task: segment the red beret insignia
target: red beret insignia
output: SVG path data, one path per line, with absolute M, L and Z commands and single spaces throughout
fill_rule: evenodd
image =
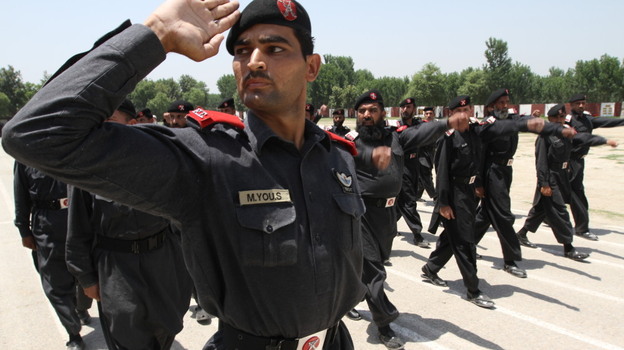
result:
M 376 93 L 372 92 L 374 93 L 370 93 L 370 95 L 369 95 L 372 100 L 377 100 L 377 96 Z
M 178 109 L 181 111 L 185 111 L 185 108 L 183 104 L 179 104 L 181 105 L 178 105 Z
M 466 100 L 464 99 L 465 100 L 461 100 L 460 103 L 461 106 L 465 106 L 466 104 Z
M 290 0 L 277 0 L 277 5 L 281 13 L 285 19 L 289 21 L 293 21 L 297 19 L 297 13 L 296 4 L 294 3 Z

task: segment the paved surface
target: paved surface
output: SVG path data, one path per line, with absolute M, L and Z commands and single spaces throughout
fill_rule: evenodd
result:
M 549 228 L 543 226 L 529 238 L 538 245 L 538 249 L 523 249 L 524 261 L 519 264 L 528 271 L 528 279 L 518 279 L 502 271 L 500 244 L 494 232 L 488 233 L 479 246 L 477 251 L 485 257 L 478 262 L 482 290 L 497 302 L 496 310 L 481 309 L 464 300 L 465 292 L 456 264 L 453 260 L 439 273 L 450 285 L 445 289 L 421 281 L 420 270 L 431 250 L 415 247 L 404 223 L 400 221 L 399 229 L 404 233 L 396 238 L 392 259 L 393 266 L 388 268 L 387 293 L 402 313 L 392 327 L 407 341 L 406 349 L 608 349 L 624 349 L 624 223 L 621 209 L 624 205 L 624 148 L 612 149 L 604 147 L 592 149 L 587 161 L 586 185 L 591 207 L 591 228 L 601 239 L 597 242 L 575 239 L 576 248 L 592 253 L 586 264 L 562 258 L 562 248 L 555 240 Z M 64 349 L 66 335 L 43 294 L 28 251 L 21 246 L 19 236 L 13 224 L 12 173 L 13 160 L 0 150 L 0 349 Z M 534 135 L 523 135 L 514 167 L 515 176 L 511 203 L 517 216 L 516 228 L 521 227 L 532 200 L 535 183 L 533 152 Z M 173 349 L 199 349 L 216 329 L 216 325 L 202 326 L 193 320 L 189 311 L 186 316 L 184 329 L 178 336 Z M 366 304 L 362 303 L 358 307 L 365 319 L 357 322 L 346 320 L 358 349 L 384 349 L 377 339 Z M 94 323 L 83 328 L 83 335 L 89 349 L 105 349 L 96 310 L 92 308 Z M 599 128 L 597 133 L 624 142 L 624 128 L 609 130 Z M 431 202 L 418 204 L 424 222 L 428 222 L 432 208 Z M 426 235 L 427 239 L 435 242 L 436 236 Z

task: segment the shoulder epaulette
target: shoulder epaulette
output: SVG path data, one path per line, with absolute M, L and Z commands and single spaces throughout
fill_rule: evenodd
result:
M 357 149 L 355 145 L 355 143 L 340 136 L 331 132 L 326 130 L 325 132 L 328 134 L 331 140 L 336 141 L 347 147 L 347 150 L 354 156 L 358 155 Z
M 237 128 L 242 129 L 244 128 L 244 124 L 237 116 L 221 112 L 204 110 L 203 108 L 197 108 L 192 111 L 186 116 L 196 121 L 199 125 L 201 129 L 206 128 L 214 124 L 221 123 L 228 124 Z
M 408 125 L 402 125 L 396 129 L 396 132 L 400 132 L 399 133 L 407 129 L 408 127 Z
M 445 134 L 446 136 L 450 136 L 454 133 L 455 129 L 450 129 L 446 131 Z
M 480 121 L 476 118 L 474 117 L 470 117 L 469 119 L 469 123 L 474 124 L 479 124 Z
M 492 116 L 488 117 L 484 122 L 487 123 L 492 124 L 496 122 L 496 118 Z

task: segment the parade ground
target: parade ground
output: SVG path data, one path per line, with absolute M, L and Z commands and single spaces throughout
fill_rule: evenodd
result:
M 438 275 L 448 282 L 448 287 L 437 287 L 423 281 L 420 270 L 432 250 L 416 247 L 412 242 L 412 235 L 403 221 L 399 222 L 400 235 L 395 238 L 391 260 L 392 266 L 387 267 L 387 294 L 402 314 L 391 326 L 406 342 L 405 349 L 546 349 L 553 350 L 624 349 L 624 128 L 596 129 L 593 133 L 617 140 L 622 146 L 613 149 L 607 146 L 593 148 L 586 159 L 585 186 L 590 205 L 590 229 L 600 238 L 597 242 L 575 237 L 574 244 L 577 249 L 592 254 L 585 262 L 577 262 L 563 257 L 563 248 L 556 241 L 549 227 L 542 225 L 536 233 L 529 233 L 529 239 L 538 245 L 538 249 L 522 248 L 523 260 L 518 266 L 527 270 L 528 278 L 520 279 L 504 272 L 500 244 L 495 232 L 490 230 L 476 248 L 483 258 L 477 262 L 481 290 L 495 301 L 497 307 L 492 310 L 479 308 L 465 300 L 465 289 L 455 261 L 451 260 Z M 21 246 L 20 236 L 14 225 L 12 158 L 0 150 L 0 350 L 64 349 L 67 336 L 44 294 L 29 251 Z M 512 208 L 516 217 L 515 228 L 520 229 L 531 206 L 536 183 L 533 134 L 522 134 L 514 163 L 514 180 L 512 188 Z M 185 315 L 184 328 L 175 339 L 173 350 L 200 349 L 217 328 L 216 318 L 210 325 L 197 324 L 190 311 Z M 364 319 L 359 321 L 345 320 L 357 349 L 385 349 L 378 339 L 367 305 L 363 302 L 357 306 Z M 93 319 L 90 325 L 83 327 L 82 334 L 89 350 L 106 349 L 98 318 L 96 306 L 90 310 Z M 424 226 L 428 226 L 433 206 L 429 197 L 418 205 Z M 436 236 L 426 233 L 424 237 L 435 245 Z M 191 300 L 191 309 L 196 305 Z

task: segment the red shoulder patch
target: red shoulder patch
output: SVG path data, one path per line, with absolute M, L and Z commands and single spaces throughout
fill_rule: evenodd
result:
M 399 132 L 401 132 L 407 129 L 408 127 L 408 125 L 403 125 L 399 127 L 398 127 L 396 131 Z
M 336 141 L 342 144 L 347 147 L 347 150 L 354 156 L 358 155 L 357 149 L 354 142 L 348 140 L 338 135 L 326 130 L 325 132 L 328 134 L 331 140 Z
M 237 116 L 225 113 L 215 111 L 211 111 L 205 110 L 201 108 L 196 108 L 196 109 L 188 113 L 187 117 L 192 119 L 196 121 L 202 129 L 203 129 L 217 123 L 225 123 L 243 130 L 244 124 Z

